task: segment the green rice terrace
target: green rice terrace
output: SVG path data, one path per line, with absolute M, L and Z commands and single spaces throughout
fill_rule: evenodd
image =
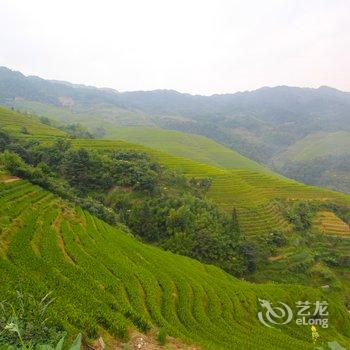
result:
M 226 169 L 237 168 L 254 171 L 273 173 L 269 169 L 241 155 L 237 152 L 214 141 L 204 136 L 170 130 L 140 126 L 124 127 L 117 127 L 112 125 L 107 128 L 105 138 L 110 139 L 122 140 L 143 145 L 166 153 L 170 155 L 192 159 L 201 163 L 207 164 Z
M 0 233 L 0 253 L 1 295 L 6 295 L 6 291 L 21 288 L 39 296 L 51 290 L 57 298 L 48 315 L 73 335 L 83 330 L 87 342 L 103 332 L 118 338 L 127 339 L 129 330 L 135 328 L 145 334 L 152 329 L 162 329 L 172 336 L 205 349 L 314 349 L 310 334 L 310 328 L 297 326 L 293 323 L 271 329 L 260 324 L 256 316 L 258 311 L 258 298 L 285 302 L 291 304 L 299 300 L 329 300 L 330 328 L 318 330 L 322 340 L 336 340 L 346 348 L 350 348 L 350 316 L 339 300 L 316 289 L 294 285 L 256 285 L 238 280 L 217 268 L 140 243 L 119 229 L 114 228 L 77 207 L 73 208 L 57 197 L 26 181 L 19 180 L 0 183 Z
M 50 139 L 54 137 L 65 137 L 66 135 L 63 131 L 44 124 L 40 122 L 38 118 L 34 116 L 24 115 L 18 112 L 14 111 L 1 107 L 0 108 L 0 128 L 5 131 L 11 133 L 15 134 L 17 137 L 28 138 L 35 136 L 35 138 L 43 140 Z
M 324 234 L 328 234 L 343 237 L 350 237 L 350 227 L 342 220 L 338 217 L 332 212 L 326 211 L 322 211 L 318 213 L 314 219 L 314 225 Z
M 256 235 L 267 233 L 274 229 L 288 230 L 288 224 L 281 214 L 275 203 L 276 199 L 334 201 L 340 203 L 350 204 L 350 196 L 332 191 L 311 186 L 307 186 L 290 179 L 283 178 L 277 175 L 238 169 L 237 170 L 218 168 L 207 164 L 203 164 L 187 158 L 172 156 L 140 145 L 136 145 L 121 141 L 99 140 L 72 140 L 73 144 L 78 147 L 100 150 L 122 149 L 127 150 L 136 150 L 148 153 L 152 158 L 168 167 L 181 171 L 188 177 L 203 178 L 211 178 L 211 186 L 206 196 L 224 210 L 229 211 L 235 208 L 238 213 L 238 218 L 241 229 L 247 234 Z

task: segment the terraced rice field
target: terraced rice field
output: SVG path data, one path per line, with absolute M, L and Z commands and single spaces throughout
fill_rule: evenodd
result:
M 202 163 L 186 158 L 172 155 L 140 145 L 122 141 L 104 140 L 71 140 L 76 147 L 84 147 L 99 150 L 127 149 L 140 151 L 148 153 L 153 159 L 190 177 L 204 178 L 209 177 L 213 180 L 207 197 L 213 201 L 224 210 L 231 211 L 234 207 L 237 211 L 239 223 L 242 229 L 246 234 L 257 235 L 269 233 L 273 230 L 288 230 L 289 226 L 274 203 L 275 199 L 283 198 L 294 199 L 306 199 L 329 200 L 350 203 L 350 197 L 331 191 L 303 185 L 295 181 L 286 179 L 277 175 L 246 170 L 229 170 L 211 165 Z M 65 133 L 41 123 L 34 118 L 23 115 L 0 107 L 0 127 L 14 134 L 18 137 L 36 138 L 46 142 L 52 140 L 56 137 L 64 137 Z M 30 134 L 26 135 L 20 132 L 24 125 Z M 226 163 L 233 157 L 227 156 L 226 151 L 224 159 Z
M 335 235 L 343 237 L 350 237 L 350 226 L 343 221 L 332 212 L 328 211 L 323 211 L 316 214 L 314 221 L 314 226 L 319 229 L 322 233 L 326 234 Z
M 0 183 L 0 295 L 5 295 L 6 291 L 20 289 L 39 296 L 51 290 L 57 298 L 49 315 L 73 334 L 83 330 L 89 338 L 96 338 L 102 329 L 115 336 L 125 338 L 130 328 L 138 328 L 142 333 L 154 328 L 164 328 L 171 335 L 191 344 L 196 344 L 203 349 L 245 349 L 249 350 L 288 349 L 313 349 L 309 327 L 296 326 L 293 322 L 278 329 L 268 328 L 260 324 L 257 318 L 258 298 L 285 302 L 291 305 L 299 300 L 330 300 L 330 329 L 319 329 L 323 340 L 336 340 L 346 348 L 350 348 L 350 334 L 345 335 L 350 328 L 350 316 L 337 300 L 331 300 L 319 290 L 299 286 L 270 284 L 256 285 L 238 280 L 215 267 L 202 264 L 189 258 L 179 256 L 138 242 L 121 230 L 112 227 L 79 208 L 72 208 L 59 198 L 25 181 Z
M 201 163 L 212 165 L 216 167 L 228 169 L 243 169 L 253 171 L 272 173 L 269 169 L 241 155 L 235 151 L 216 142 L 204 136 L 171 130 L 141 126 L 123 127 L 111 125 L 107 130 L 106 139 L 115 140 L 122 140 L 143 145 L 171 155 L 183 157 L 197 161 Z
M 136 145 L 120 141 L 92 140 L 74 140 L 73 144 L 77 147 L 84 147 L 99 150 L 125 149 L 142 151 L 147 153 L 156 161 L 184 173 L 187 177 L 205 178 L 209 176 L 212 180 L 212 185 L 206 197 L 211 200 L 224 210 L 229 211 L 236 207 L 241 228 L 246 234 L 255 235 L 269 233 L 273 230 L 288 230 L 289 226 L 274 202 L 277 199 L 286 199 L 295 200 L 299 199 L 310 200 L 333 201 L 350 204 L 350 197 L 336 192 L 311 186 L 306 186 L 295 181 L 264 173 L 244 170 L 228 170 L 197 162 L 190 159 L 172 156 L 140 145 Z
M 4 108 L 0 107 L 0 128 L 8 132 L 16 135 L 16 137 L 26 138 L 30 138 L 34 136 L 42 140 L 48 140 L 53 138 L 51 137 L 67 137 L 66 133 L 60 130 L 44 124 L 39 121 L 36 117 L 26 116 L 20 113 Z M 27 128 L 28 134 L 21 133 L 23 128 Z

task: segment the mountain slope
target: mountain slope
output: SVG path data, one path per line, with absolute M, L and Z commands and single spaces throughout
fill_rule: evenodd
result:
M 323 133 L 311 134 L 289 147 L 278 157 L 273 161 L 277 163 L 279 158 L 290 161 L 305 161 L 310 160 L 324 156 L 335 156 L 343 154 L 350 154 L 350 132 L 340 131 L 332 133 Z
M 257 298 L 286 302 L 292 305 L 299 300 L 329 300 L 330 328 L 318 330 L 323 340 L 336 340 L 346 347 L 350 345 L 349 335 L 350 319 L 344 308 L 335 299 L 325 296 L 318 290 L 300 286 L 255 285 L 237 280 L 216 268 L 142 244 L 78 208 L 73 209 L 60 199 L 24 181 L 0 184 L 1 217 L 0 256 L 0 269 L 2 280 L 0 287 L 1 294 L 21 286 L 22 290 L 40 296 L 52 289 L 58 297 L 50 312 L 52 318 L 72 333 L 82 331 L 91 339 L 96 338 L 102 329 L 115 336 L 126 339 L 129 328 L 137 328 L 144 333 L 154 327 L 166 329 L 167 333 L 188 342 L 198 344 L 204 349 L 231 349 L 236 348 L 255 349 L 313 349 L 309 328 L 297 326 L 293 323 L 282 326 L 278 330 L 261 325 L 256 316 L 258 311 Z
M 282 153 L 273 158 L 272 162 L 275 169 L 285 175 L 299 180 L 309 184 L 314 184 L 335 189 L 346 193 L 350 193 L 350 133 L 343 131 L 329 133 L 323 133 L 311 134 L 297 142 L 289 147 Z
M 249 235 L 257 235 L 270 233 L 274 230 L 284 230 L 288 229 L 288 225 L 275 201 L 280 199 L 291 200 L 319 200 L 324 202 L 333 201 L 346 205 L 350 204 L 350 197 L 336 192 L 315 187 L 303 185 L 293 180 L 285 179 L 264 173 L 241 170 L 227 170 L 204 164 L 182 157 L 177 157 L 139 145 L 132 144 L 122 141 L 100 140 L 73 140 L 73 146 L 99 150 L 135 150 L 142 151 L 148 154 L 156 161 L 174 170 L 182 172 L 190 178 L 211 178 L 211 185 L 206 197 L 217 204 L 222 209 L 229 212 L 236 208 L 238 215 L 238 220 L 242 230 Z
M 33 116 L 24 115 L 15 111 L 0 107 L 0 128 L 7 132 L 16 134 L 19 137 L 27 138 L 31 137 L 35 137 L 41 139 L 45 138 L 60 137 L 67 137 L 66 133 L 60 130 L 44 124 L 39 121 L 37 117 Z
M 108 128 L 105 138 L 129 141 L 133 143 L 141 144 L 175 156 L 185 157 L 203 163 L 229 169 L 241 169 L 264 172 L 271 172 L 257 163 L 242 156 L 233 150 L 223 146 L 208 138 L 198 135 L 169 130 L 155 128 L 139 127 L 112 127 Z
M 71 140 L 72 144 L 76 147 L 94 149 L 98 151 L 115 150 L 135 150 L 149 154 L 153 160 L 184 174 L 190 178 L 211 178 L 211 186 L 206 196 L 224 210 L 230 213 L 234 208 L 238 214 L 238 221 L 243 232 L 248 235 L 258 235 L 270 233 L 274 230 L 288 231 L 289 226 L 275 200 L 293 200 L 297 199 L 306 200 L 320 200 L 324 202 L 331 201 L 346 205 L 350 203 L 349 196 L 315 187 L 303 185 L 295 181 L 279 177 L 272 174 L 246 170 L 229 170 L 202 163 L 183 157 L 176 156 L 137 144 L 129 143 L 124 141 L 102 140 Z M 0 124 L 6 129 L 14 131 L 16 136 L 23 136 L 16 126 L 26 117 L 13 112 L 4 113 L 0 112 Z M 53 140 L 57 135 L 45 135 L 46 140 Z M 35 133 L 24 136 L 36 138 Z M 46 129 L 52 134 L 52 128 Z M 12 115 L 8 119 L 8 113 Z

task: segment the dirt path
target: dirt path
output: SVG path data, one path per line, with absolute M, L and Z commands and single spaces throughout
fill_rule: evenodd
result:
M 0 182 L 5 183 L 9 183 L 14 182 L 20 180 L 20 178 L 19 177 L 6 175 L 7 176 L 5 176 L 1 178 L 0 177 Z
M 128 343 L 124 343 L 117 341 L 107 341 L 108 345 L 106 346 L 105 342 L 106 338 L 104 340 L 101 338 L 95 343 L 93 347 L 90 347 L 90 349 L 99 350 L 104 350 L 108 349 L 115 350 L 122 350 L 126 349 L 131 350 L 199 350 L 201 348 L 185 344 L 178 340 L 171 337 L 167 337 L 166 345 L 160 345 L 156 339 L 156 333 L 151 331 L 148 335 L 143 334 L 136 331 L 132 331 L 130 335 L 130 339 Z

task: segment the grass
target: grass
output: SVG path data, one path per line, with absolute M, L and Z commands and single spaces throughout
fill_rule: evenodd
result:
M 275 328 L 268 328 L 260 324 L 257 318 L 258 298 L 285 302 L 292 305 L 299 300 L 329 300 L 330 329 L 319 329 L 322 340 L 336 340 L 348 349 L 350 345 L 350 316 L 338 300 L 324 294 L 321 290 L 295 285 L 278 285 L 272 284 L 256 285 L 236 279 L 217 268 L 140 243 L 120 230 L 112 227 L 79 208 L 72 208 L 63 201 L 38 187 L 21 180 L 11 183 L 0 183 L 0 274 L 2 278 L 0 294 L 5 295 L 8 290 L 15 290 L 19 287 L 24 291 L 39 296 L 48 291 L 53 291 L 53 297 L 57 297 L 49 312 L 51 317 L 75 336 L 80 330 L 89 338 L 96 338 L 101 329 L 117 337 L 127 338 L 129 328 L 136 328 L 143 332 L 156 328 L 167 334 L 205 349 L 313 349 L 309 327 L 297 326 L 293 323 Z

